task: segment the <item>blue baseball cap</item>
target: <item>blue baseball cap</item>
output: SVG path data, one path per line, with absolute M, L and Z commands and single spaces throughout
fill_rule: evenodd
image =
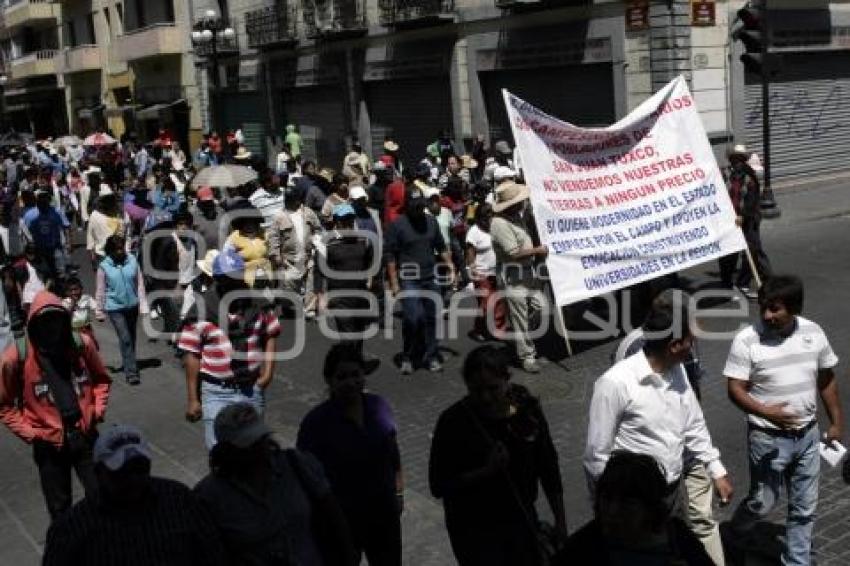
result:
M 333 209 L 333 219 L 340 219 L 351 216 L 356 216 L 356 213 L 353 207 L 348 203 L 343 203 L 336 205 Z

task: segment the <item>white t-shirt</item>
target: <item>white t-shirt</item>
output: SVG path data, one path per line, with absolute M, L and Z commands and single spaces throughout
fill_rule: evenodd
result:
M 494 275 L 496 271 L 496 256 L 493 248 L 491 235 L 475 225 L 468 232 L 466 236 L 466 243 L 475 249 L 476 255 L 473 268 L 477 273 L 488 275 Z
M 28 261 L 26 265 L 28 273 L 28 279 L 22 291 L 22 303 L 25 305 L 31 304 L 38 292 L 45 289 L 44 285 L 39 277 L 37 272 Z
M 825 334 L 819 325 L 798 315 L 796 319 L 797 327 L 786 339 L 762 337 L 760 325 L 752 325 L 738 333 L 733 341 L 724 371 L 724 376 L 750 382 L 752 386 L 749 393 L 756 401 L 767 404 L 788 403 L 784 410 L 799 416 L 799 426 L 803 427 L 816 419 L 817 403 L 817 375 L 819 370 L 833 368 L 838 364 L 838 358 L 834 353 Z M 773 423 L 753 415 L 748 415 L 749 422 L 759 427 L 777 429 Z

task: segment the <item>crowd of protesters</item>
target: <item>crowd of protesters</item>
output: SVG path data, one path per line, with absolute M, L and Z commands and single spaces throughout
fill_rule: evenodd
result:
M 129 139 L 66 147 L 47 140 L 4 151 L 0 205 L 0 255 L 3 279 L 0 300 L 0 419 L 32 448 L 51 522 L 44 564 L 200 564 L 291 565 L 401 564 L 405 478 L 394 413 L 387 399 L 366 392 L 365 378 L 382 362 L 369 353 L 362 333 L 374 325 L 392 324 L 392 301 L 401 303 L 402 349 L 393 361 L 401 374 L 443 371 L 437 328 L 455 292 L 473 292 L 481 309 L 468 338 L 482 343 L 466 357 L 461 375 L 469 393 L 438 416 L 428 465 L 431 491 L 443 504 L 452 551 L 461 566 L 571 564 L 726 564 L 725 554 L 712 508 L 714 491 L 725 506 L 734 490 L 706 425 L 699 401 L 700 364 L 686 296 L 673 292 L 656 297 L 640 330 L 626 336 L 612 368 L 599 378 L 593 391 L 584 463 L 595 513 L 595 520 L 569 535 L 557 449 L 541 403 L 528 388 L 510 382 L 512 365 L 532 375 L 541 371 L 532 335 L 546 297 L 540 270 L 549 250 L 539 242 L 518 158 L 504 140 L 487 150 L 479 137 L 468 154 L 459 154 L 444 131 L 425 150 L 423 160 L 403 160 L 400 146 L 389 138 L 375 161 L 355 142 L 337 171 L 304 155 L 304 143 L 295 127 L 288 127 L 282 150 L 270 161 L 251 154 L 240 131 L 210 135 L 188 156 L 165 130 L 149 145 Z M 725 369 L 731 400 L 748 415 L 750 459 L 774 458 L 772 466 L 751 465 L 750 492 L 735 514 L 732 527 L 740 540 L 773 507 L 784 476 L 789 482 L 788 538 L 782 563 L 809 565 L 818 476 L 816 393 L 822 398 L 831 422 L 826 441 L 841 440 L 843 424 L 834 372 L 837 361 L 821 328 L 802 317 L 803 287 L 796 277 L 769 276 L 766 255 L 756 268 L 767 280 L 758 293 L 761 321 L 736 336 Z M 102 427 L 112 381 L 102 362 L 91 316 L 113 325 L 127 383 L 136 386 L 143 379 L 135 350 L 140 316 L 156 319 L 186 371 L 186 420 L 203 422 L 211 472 L 194 489 L 150 475 L 153 454 L 140 431 L 131 426 Z M 329 396 L 303 418 L 294 448 L 284 448 L 263 421 L 266 391 L 274 376 L 277 339 L 289 319 L 331 318 L 336 334 L 321 371 Z M 755 178 L 735 164 L 737 207 L 751 243 L 760 243 L 751 209 Z M 94 277 L 85 284 L 71 251 L 83 234 Z M 536 504 L 541 486 L 554 524 L 541 523 Z M 83 501 L 72 507 L 72 470 L 86 491 Z M 729 286 L 738 258 L 723 264 L 723 282 Z M 739 276 L 739 286 L 750 285 L 751 272 Z

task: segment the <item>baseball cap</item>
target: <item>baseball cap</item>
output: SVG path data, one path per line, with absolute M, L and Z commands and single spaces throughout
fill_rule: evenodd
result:
M 361 186 L 353 186 L 349 188 L 349 196 L 351 200 L 357 200 L 363 198 L 367 198 L 368 200 L 368 195 L 365 189 Z
M 199 201 L 209 201 L 214 200 L 214 193 L 211 187 L 207 186 L 203 186 L 198 189 L 197 193 L 197 197 Z
M 272 433 L 270 429 L 263 423 L 260 416 L 251 404 L 244 402 L 238 402 L 227 406 L 219 412 L 214 421 L 214 433 L 217 442 L 231 445 L 242 449 L 250 447 L 258 441 Z
M 353 207 L 348 203 L 343 203 L 336 205 L 333 209 L 333 217 L 336 219 L 341 219 L 350 216 L 355 216 L 356 213 Z
M 102 464 L 111 471 L 116 471 L 120 469 L 128 462 L 137 458 L 146 458 L 149 462 L 152 458 L 150 449 L 143 437 L 140 430 L 133 426 L 120 424 L 113 426 L 100 434 L 94 446 L 93 453 L 93 460 L 95 464 Z

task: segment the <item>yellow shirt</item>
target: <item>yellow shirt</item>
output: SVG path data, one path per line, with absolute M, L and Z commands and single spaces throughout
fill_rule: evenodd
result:
M 226 244 L 232 245 L 239 253 L 245 262 L 260 260 L 266 258 L 268 253 L 268 248 L 267 243 L 264 238 L 259 236 L 251 238 L 245 237 L 238 231 L 234 231 L 227 239 Z

